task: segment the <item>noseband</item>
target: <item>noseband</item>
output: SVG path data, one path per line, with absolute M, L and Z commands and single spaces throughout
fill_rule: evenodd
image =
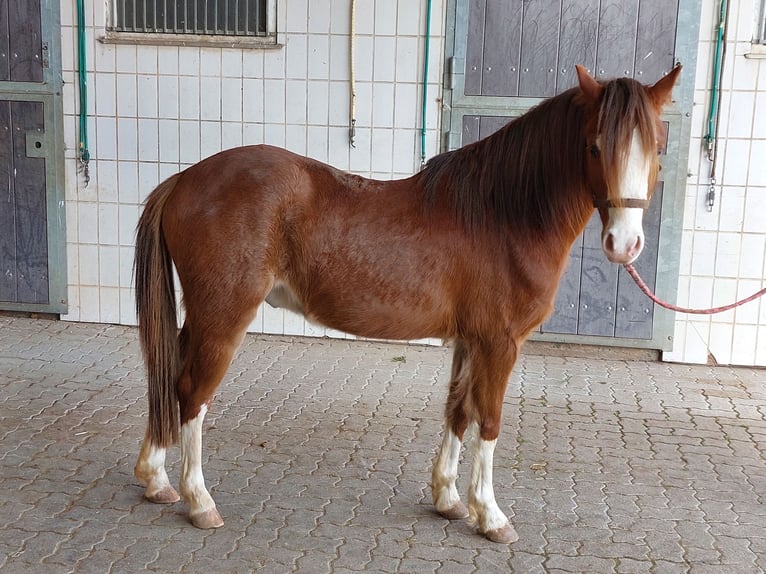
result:
M 593 194 L 593 204 L 595 208 L 638 208 L 646 210 L 650 204 L 650 199 L 627 198 L 616 201 L 609 199 L 599 199 Z M 598 158 L 600 155 L 600 150 L 597 144 L 591 144 L 586 147 L 594 158 Z
M 593 199 L 593 204 L 595 208 L 640 208 L 646 210 L 650 204 L 650 199 L 626 198 L 616 201 L 609 199 L 599 199 L 594 196 Z

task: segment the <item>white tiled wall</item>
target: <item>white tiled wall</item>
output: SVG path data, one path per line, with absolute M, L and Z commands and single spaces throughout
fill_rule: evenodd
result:
M 357 91 L 355 148 L 349 146 L 350 42 L 350 0 L 277 0 L 278 49 L 236 49 L 113 45 L 97 41 L 104 35 L 107 0 L 86 0 L 90 182 L 86 188 L 83 174 L 77 170 L 76 0 L 62 0 L 61 11 L 64 79 L 69 300 L 69 320 L 135 324 L 131 271 L 133 260 L 134 230 L 143 200 L 162 179 L 223 149 L 250 143 L 271 143 L 366 176 L 385 179 L 408 176 L 419 168 L 423 62 L 425 50 L 426 3 L 409 0 L 356 0 L 355 59 Z M 431 27 L 426 153 L 428 158 L 438 152 L 439 90 L 443 56 L 444 2 L 434 0 Z M 252 327 L 269 333 L 323 335 L 327 331 L 308 324 L 293 314 L 265 306 Z
M 703 138 L 706 133 L 719 1 L 703 0 L 703 5 L 689 164 L 689 174 L 686 197 L 678 303 L 683 306 L 706 307 L 724 305 L 752 294 L 765 286 L 766 268 L 766 59 L 749 58 L 759 0 L 735 0 L 730 3 L 723 77 L 717 168 L 716 202 L 712 210 L 708 211 L 705 200 L 710 180 L 710 164 L 703 150 Z M 710 361 L 742 365 L 766 365 L 766 297 L 733 310 L 711 316 L 677 314 L 674 351 L 663 354 L 665 360 L 701 363 Z

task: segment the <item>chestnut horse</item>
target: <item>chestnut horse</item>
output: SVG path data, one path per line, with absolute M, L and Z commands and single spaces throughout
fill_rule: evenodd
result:
M 203 419 L 234 354 L 263 301 L 303 314 L 308 320 L 363 337 L 405 340 L 431 337 L 454 341 L 454 354 L 442 442 L 434 463 L 431 486 L 435 509 L 447 519 L 469 518 L 481 534 L 494 541 L 509 543 L 518 539 L 515 531 L 496 502 L 492 484 L 493 454 L 500 429 L 504 392 L 522 342 L 551 312 L 559 279 L 567 263 L 570 248 L 597 207 L 603 224 L 602 247 L 608 260 L 619 263 L 633 262 L 643 248 L 642 216 L 656 182 L 663 131 L 658 114 L 669 100 L 679 66 L 651 87 L 626 78 L 598 82 L 578 66 L 578 86 L 542 103 L 486 139 L 433 158 L 421 172 L 400 181 L 377 181 L 345 173 L 317 161 L 269 146 L 244 147 L 221 152 L 169 178 L 152 191 L 138 225 L 135 272 L 139 332 L 148 376 L 149 417 L 145 439 L 134 471 L 150 501 L 168 503 L 180 499 L 165 471 L 165 449 L 180 439 L 181 459 L 180 493 L 189 505 L 191 523 L 203 529 L 224 524 L 204 483 L 201 464 Z M 477 428 L 466 506 L 456 488 L 458 460 L 464 434 L 471 424 Z M 174 292 L 173 263 L 182 288 L 186 317 L 179 335 Z

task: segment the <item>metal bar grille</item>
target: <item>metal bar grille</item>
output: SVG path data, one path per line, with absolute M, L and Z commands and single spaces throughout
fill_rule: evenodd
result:
M 113 30 L 123 32 L 186 34 L 230 36 L 265 36 L 269 35 L 267 15 L 269 0 L 114 0 L 115 4 Z
M 766 44 L 766 0 L 760 0 L 760 11 L 759 18 L 757 22 L 757 28 L 755 42 L 762 44 Z

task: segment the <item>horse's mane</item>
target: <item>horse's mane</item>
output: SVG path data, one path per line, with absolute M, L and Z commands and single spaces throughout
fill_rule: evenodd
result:
M 488 137 L 458 149 L 434 156 L 420 173 L 424 185 L 427 205 L 434 206 L 443 202 L 468 231 L 478 231 L 499 225 L 526 231 L 534 231 L 558 225 L 561 230 L 580 230 L 584 222 L 582 202 L 591 201 L 589 192 L 585 191 L 584 157 L 586 146 L 587 103 L 579 88 L 573 88 L 540 104 Z M 634 129 L 638 126 L 644 148 L 655 146 L 657 137 L 656 114 L 643 86 L 634 80 L 618 79 L 606 83 L 598 116 L 598 131 L 601 135 L 600 147 L 605 165 L 610 166 L 605 178 L 611 190 L 617 190 L 617 179 L 626 161 Z

